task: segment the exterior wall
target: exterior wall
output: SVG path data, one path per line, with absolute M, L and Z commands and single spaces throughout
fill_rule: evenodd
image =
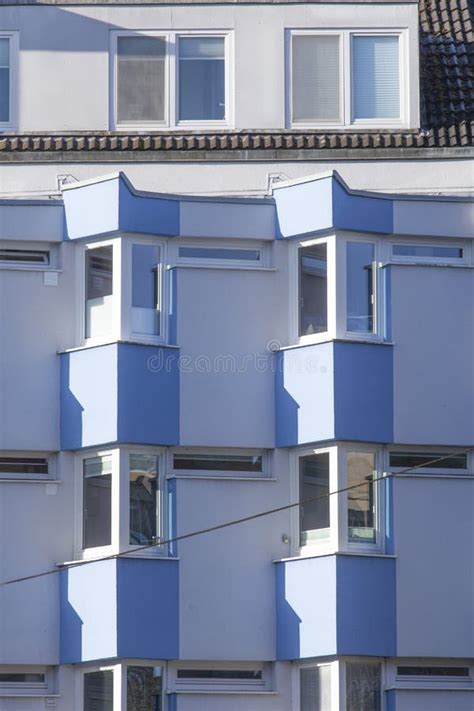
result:
M 361 29 L 382 28 L 409 28 L 410 69 L 414 78 L 411 84 L 410 99 L 412 107 L 411 127 L 419 127 L 418 48 L 418 15 L 416 3 L 366 6 L 362 22 L 353 9 L 343 4 L 292 6 L 213 6 L 212 13 L 204 6 L 122 7 L 1 7 L 0 12 L 0 27 L 18 31 L 20 40 L 20 74 L 22 78 L 18 99 L 19 129 L 25 131 L 107 130 L 110 126 L 109 115 L 109 44 L 111 31 L 127 29 L 187 30 L 198 29 L 235 30 L 235 128 L 281 128 L 285 126 L 285 28 L 355 28 L 358 24 Z M 259 27 L 259 42 L 255 42 L 255 27 Z

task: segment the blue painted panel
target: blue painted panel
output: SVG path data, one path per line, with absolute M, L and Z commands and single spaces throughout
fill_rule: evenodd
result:
M 304 235 L 331 228 L 333 224 L 332 176 L 304 183 L 273 190 L 276 207 L 277 227 L 277 237 L 282 238 Z
M 60 438 L 62 450 L 77 449 L 98 444 L 116 441 L 117 435 L 118 400 L 117 395 L 117 344 L 60 354 Z
M 118 638 L 118 655 L 123 658 L 177 659 L 179 655 L 178 607 L 179 601 L 178 578 L 178 561 L 133 559 L 124 558 L 117 561 L 118 618 L 117 622 Z
M 66 220 L 66 238 L 72 240 L 94 235 L 107 234 L 119 230 L 119 179 L 117 176 L 108 180 L 65 190 L 63 196 Z
M 116 560 L 110 560 L 90 563 L 61 571 L 60 576 L 60 663 L 73 663 L 113 657 L 117 656 L 117 601 L 116 578 Z
M 387 443 L 393 441 L 393 348 L 387 345 L 337 342 L 334 345 L 334 355 L 335 423 L 335 438 L 340 439 Z
M 278 563 L 276 565 L 277 660 L 296 659 L 337 654 L 336 591 L 336 556 L 325 556 Z
M 174 236 L 180 234 L 179 221 L 179 199 L 170 200 L 157 195 L 153 196 L 137 195 L 133 193 L 124 178 L 120 176 L 119 224 L 122 231 L 165 236 Z
M 118 381 L 119 385 L 118 432 L 119 441 L 133 443 L 163 445 L 173 445 L 179 443 L 179 350 L 170 348 L 135 344 L 120 344 L 118 352 Z
M 179 634 L 178 623 L 178 562 L 169 560 L 122 558 L 91 563 L 61 571 L 60 629 L 60 663 L 76 663 L 118 658 L 149 658 L 174 659 L 178 657 Z
M 337 560 L 337 646 L 339 654 L 347 655 L 396 656 L 396 585 L 395 560 L 391 558 L 360 556 L 348 556 L 338 555 Z
M 336 229 L 342 229 L 393 234 L 393 200 L 383 198 L 350 194 L 346 189 L 337 179 L 333 177 L 332 182 L 333 224 Z
M 283 447 L 312 442 L 332 439 L 335 435 L 334 426 L 334 384 L 333 343 L 321 344 L 286 350 L 276 354 L 275 394 L 276 430 L 276 447 Z
M 396 690 L 392 689 L 385 692 L 385 701 L 386 699 L 385 707 L 386 711 L 396 711 Z

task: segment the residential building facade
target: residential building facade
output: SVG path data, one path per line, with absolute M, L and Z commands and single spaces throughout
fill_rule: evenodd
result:
M 472 7 L 466 2 L 152 2 L 0 2 L 0 711 L 323 711 L 469 711 L 474 705 L 474 349 L 473 50 Z

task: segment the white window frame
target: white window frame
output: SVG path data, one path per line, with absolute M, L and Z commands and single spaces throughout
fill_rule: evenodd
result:
M 0 39 L 9 39 L 9 67 L 10 65 L 9 119 L 7 122 L 0 122 L 0 131 L 16 130 L 18 123 L 18 102 L 19 90 L 18 86 L 19 62 L 19 34 L 17 31 L 5 32 L 0 32 Z
M 395 28 L 366 29 L 362 28 L 356 30 L 346 29 L 287 29 L 285 34 L 286 56 L 286 125 L 291 128 L 315 128 L 333 129 L 347 128 L 366 129 L 383 128 L 410 128 L 409 57 L 408 28 L 393 27 Z M 292 38 L 300 35 L 313 36 L 340 36 L 340 121 L 294 121 L 292 115 L 293 109 Z M 399 74 L 400 96 L 400 117 L 396 119 L 354 119 L 352 107 L 353 103 L 352 70 L 352 38 L 358 36 L 397 36 L 399 40 L 399 49 L 400 69 Z
M 0 665 L 0 673 L 17 674 L 44 674 L 44 682 L 0 682 L 0 698 L 5 697 L 41 697 L 54 695 L 54 682 L 55 684 L 54 672 L 51 667 L 27 665 Z
M 86 243 L 78 247 L 77 278 L 77 303 L 79 304 L 77 342 L 82 346 L 91 346 L 102 345 L 118 341 L 126 341 L 147 344 L 166 344 L 168 335 L 168 306 L 169 302 L 167 268 L 167 241 L 163 239 L 150 238 L 145 236 L 124 233 L 112 238 Z M 132 244 L 140 244 L 160 247 L 160 263 L 158 267 L 160 298 L 160 333 L 155 335 L 137 334 L 132 332 Z M 113 313 L 110 333 L 104 336 L 86 338 L 86 323 L 85 319 L 86 301 L 86 251 L 111 245 L 113 249 L 113 266 L 112 285 Z
M 463 448 L 460 447 L 430 446 L 403 445 L 398 444 L 387 446 L 384 458 L 384 471 L 394 473 L 397 478 L 405 477 L 409 478 L 422 477 L 456 477 L 465 478 L 470 476 L 474 478 L 474 451 L 466 452 L 466 469 L 455 469 L 447 467 L 420 467 L 405 474 L 402 473 L 406 467 L 395 467 L 390 465 L 390 453 L 400 452 L 417 454 L 418 453 L 424 453 L 429 454 L 433 453 L 448 454 L 454 454 Z
M 121 447 L 83 451 L 75 456 L 75 499 L 77 503 L 75 517 L 75 560 L 90 560 L 126 551 L 133 555 L 134 550 L 141 557 L 165 557 L 167 553 L 167 546 L 158 544 L 143 548 L 139 545 L 130 545 L 129 540 L 130 519 L 129 504 L 129 454 L 142 454 L 158 457 L 158 505 L 159 509 L 157 539 L 164 540 L 167 529 L 167 502 L 165 488 L 165 460 L 163 448 L 156 448 L 130 445 L 126 447 Z M 111 545 L 88 548 L 83 548 L 83 508 L 84 504 L 83 495 L 83 464 L 86 459 L 111 455 L 112 461 L 111 514 Z
M 187 239 L 173 240 L 173 242 L 169 247 L 169 257 L 170 261 L 177 266 L 190 266 L 206 268 L 233 269 L 249 269 L 247 270 L 267 268 L 270 266 L 270 243 L 266 243 L 250 241 L 200 239 L 199 241 Z M 255 260 L 221 259 L 201 257 L 183 257 L 179 255 L 179 250 L 184 247 L 210 249 L 224 249 L 260 251 L 260 260 Z
M 448 659 L 444 661 L 438 658 L 434 659 L 398 658 L 387 661 L 387 684 L 389 688 L 401 689 L 452 690 L 474 690 L 474 665 L 471 660 L 458 660 Z M 442 676 L 438 677 L 432 676 L 408 676 L 398 675 L 397 670 L 401 666 L 430 667 L 434 666 L 443 667 L 467 667 L 469 670 L 469 677 Z
M 177 129 L 182 128 L 194 128 L 211 129 L 234 128 L 234 34 L 232 30 L 187 30 L 173 31 L 164 29 L 160 30 L 113 31 L 110 35 L 110 70 L 109 74 L 110 88 L 109 93 L 110 97 L 109 108 L 111 130 L 128 131 L 147 131 L 163 128 Z M 165 98 L 164 121 L 132 122 L 118 122 L 117 115 L 117 38 L 121 36 L 137 37 L 142 36 L 164 38 L 166 43 L 165 58 Z M 179 72 L 178 41 L 180 37 L 208 37 L 225 38 L 225 118 L 221 120 L 179 120 L 179 92 L 178 88 Z
M 190 661 L 188 662 L 180 662 L 168 667 L 168 683 L 172 693 L 207 693 L 211 694 L 236 693 L 258 693 L 272 691 L 272 663 L 250 662 L 233 662 L 209 661 L 205 662 L 199 661 Z M 179 679 L 177 675 L 180 669 L 231 671 L 262 671 L 262 679 L 249 680 L 241 679 Z
M 1 450 L 0 456 L 3 457 L 23 459 L 34 458 L 41 458 L 46 460 L 48 467 L 48 472 L 45 474 L 19 473 L 13 472 L 0 472 L 0 481 L 13 481 L 17 482 L 28 481 L 37 481 L 46 482 L 56 480 L 56 459 L 52 453 L 48 453 L 36 451 L 28 451 L 26 452 Z
M 59 245 L 42 242 L 35 242 L 19 240 L 2 240 L 0 243 L 0 249 L 29 252 L 49 252 L 49 259 L 48 263 L 30 263 L 22 261 L 3 261 L 0 254 L 0 270 L 11 271 L 34 271 L 38 272 L 56 271 L 60 271 L 59 256 Z
M 167 478 L 206 479 L 220 479 L 259 480 L 271 478 L 271 454 L 269 450 L 242 449 L 232 448 L 217 448 L 182 447 L 178 448 L 172 448 L 169 452 L 169 462 Z M 186 455 L 193 454 L 222 456 L 227 455 L 262 456 L 262 472 L 252 472 L 225 470 L 187 470 L 174 468 L 174 455 Z
M 374 454 L 376 470 L 374 478 L 379 479 L 383 476 L 384 466 L 384 454 L 383 447 L 355 442 L 337 442 L 330 446 L 294 448 L 290 453 L 290 501 L 300 502 L 299 458 L 313 454 L 329 453 L 330 472 L 329 477 L 329 504 L 330 518 L 329 535 L 325 538 L 300 546 L 300 506 L 293 506 L 290 510 L 291 542 L 290 557 L 312 557 L 333 554 L 337 552 L 373 555 L 383 555 L 385 551 L 384 523 L 385 519 L 385 500 L 383 487 L 386 482 L 378 481 L 374 483 L 375 513 L 375 542 L 362 543 L 349 541 L 348 534 L 347 491 L 336 495 L 331 493 L 347 487 L 347 456 L 349 452 L 358 452 Z
M 394 239 L 390 241 L 390 245 L 389 262 L 396 264 L 405 264 L 426 265 L 441 266 L 446 265 L 467 266 L 469 263 L 469 244 L 456 241 L 450 242 L 443 242 L 413 238 L 414 239 L 401 239 Z M 441 247 L 462 249 L 462 257 L 432 257 L 395 255 L 393 250 L 394 246 L 436 247 Z
M 303 669 L 310 669 L 325 666 L 330 666 L 331 704 L 330 709 L 324 709 L 320 711 L 339 711 L 340 703 L 339 663 L 338 659 L 328 659 L 330 660 L 319 661 L 315 660 L 298 663 L 293 663 L 292 678 L 292 710 L 301 711 L 301 700 L 300 671 Z

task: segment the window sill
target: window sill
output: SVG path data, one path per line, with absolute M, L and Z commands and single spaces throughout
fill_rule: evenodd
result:
M 279 481 L 278 478 L 265 476 L 257 477 L 227 476 L 198 475 L 188 474 L 189 475 L 181 474 L 170 474 L 166 476 L 167 480 L 171 479 L 186 480 L 200 480 L 223 481 L 256 482 L 275 482 Z
M 11 477 L 0 477 L 0 484 L 3 483 L 42 484 L 61 484 L 64 482 L 60 479 L 40 478 L 25 478 L 21 476 L 17 478 Z
M 120 554 L 116 553 L 111 553 L 107 555 L 73 560 L 60 563 L 56 563 L 56 567 L 61 568 L 78 567 L 85 564 L 118 558 L 138 558 L 146 560 L 155 559 L 153 560 L 168 561 L 177 561 L 180 559 L 174 556 L 158 555 L 152 556 L 137 552 L 135 553 L 131 551 L 130 552 L 122 551 Z
M 47 693 L 42 692 L 28 693 L 24 692 L 20 693 L 10 692 L 0 690 L 0 698 L 47 698 L 51 698 L 57 699 L 61 698 L 61 694 Z
M 162 341 L 150 342 L 152 341 L 129 340 L 111 339 L 98 342 L 94 342 L 71 348 L 57 351 L 58 355 L 80 351 L 109 345 L 122 344 L 155 346 L 160 347 L 179 350 L 180 346 L 173 344 L 166 343 Z
M 373 345 L 392 346 L 396 345 L 393 341 L 373 338 L 366 338 L 348 337 L 344 338 L 336 337 L 329 337 L 320 340 L 317 340 L 297 343 L 286 346 L 283 346 L 277 349 L 277 351 L 283 351 L 290 350 L 328 343 L 334 342 L 347 343 L 357 343 Z
M 201 690 L 203 689 L 195 690 L 186 690 L 176 689 L 166 691 L 167 694 L 194 695 L 228 695 L 243 696 L 241 695 L 275 696 L 279 695 L 279 692 L 252 689 L 244 690 Z
M 276 272 L 278 269 L 271 267 L 256 266 L 246 265 L 235 265 L 211 264 L 207 263 L 199 264 L 181 263 L 177 262 L 176 264 L 168 267 L 169 270 L 177 268 L 206 269 L 232 270 L 264 272 Z
M 273 563 L 277 563 L 297 561 L 301 561 L 313 558 L 317 558 L 333 556 L 347 556 L 360 557 L 396 559 L 398 556 L 391 554 L 385 554 L 378 551 L 370 552 L 348 551 L 335 550 L 331 551 L 326 550 L 319 553 L 314 551 L 306 555 L 297 555 L 285 558 L 272 560 Z

